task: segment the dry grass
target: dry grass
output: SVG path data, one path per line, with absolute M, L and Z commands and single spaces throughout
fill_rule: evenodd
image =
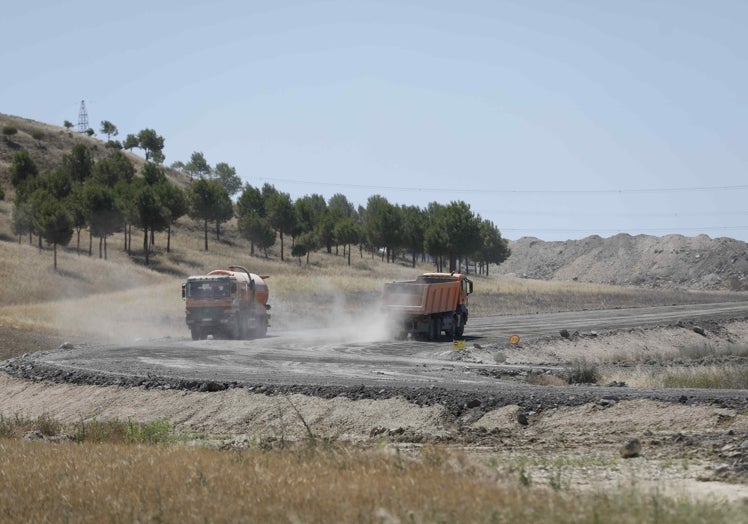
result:
M 621 381 L 632 387 L 653 388 L 692 388 L 715 389 L 748 389 L 748 368 L 741 364 L 720 364 L 722 365 L 688 366 L 675 366 L 671 365 L 664 367 L 638 366 L 634 368 L 618 369 L 610 369 L 605 372 L 600 382 Z
M 678 289 L 649 289 L 580 282 L 558 281 L 545 281 L 503 276 L 496 278 L 476 277 L 476 294 L 471 303 L 471 314 L 478 316 L 501 314 L 531 314 L 544 312 L 572 311 L 632 307 L 641 307 L 661 305 L 711 302 L 735 300 L 735 294 L 726 292 L 695 292 Z
M 584 494 L 530 487 L 509 479 L 497 478 L 497 470 L 473 465 L 461 454 L 428 447 L 408 460 L 402 454 L 376 450 L 360 451 L 338 447 L 323 449 L 305 447 L 294 451 L 220 451 L 180 446 L 158 446 L 30 442 L 0 439 L 0 514 L 8 522 L 315 522 L 597 522 L 615 517 L 616 522 L 647 523 L 736 522 L 745 516 L 745 510 L 716 503 L 676 500 L 630 488 L 604 493 Z
M 723 346 L 714 346 L 709 343 L 682 347 L 676 350 L 645 353 L 621 353 L 608 358 L 597 366 L 599 382 L 608 383 L 612 381 L 623 382 L 630 386 L 648 388 L 693 388 L 716 389 L 748 389 L 748 369 L 743 362 L 748 353 L 748 346 L 737 344 L 727 344 Z M 615 363 L 627 363 L 625 367 L 616 366 Z

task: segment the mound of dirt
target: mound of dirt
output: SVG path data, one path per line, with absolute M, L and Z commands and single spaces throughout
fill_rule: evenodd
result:
M 578 240 L 548 242 L 532 237 L 524 237 L 510 243 L 512 254 L 498 269 L 499 274 L 546 280 L 574 280 L 596 283 L 650 287 L 684 287 L 696 289 L 725 289 L 737 291 L 748 290 L 748 243 L 729 238 L 711 238 L 706 235 L 687 237 L 680 235 L 670 235 L 659 237 L 644 235 L 633 236 L 623 233 L 606 239 L 595 235 Z

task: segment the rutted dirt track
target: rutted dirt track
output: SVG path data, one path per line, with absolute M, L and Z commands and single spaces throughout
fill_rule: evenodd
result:
M 72 424 L 91 417 L 142 420 L 170 419 L 180 430 L 218 436 L 220 445 L 241 446 L 254 442 L 303 437 L 310 431 L 321 437 L 355 441 L 376 439 L 413 444 L 442 442 L 460 445 L 478 454 L 488 452 L 506 455 L 508 465 L 516 454 L 538 456 L 538 465 L 524 465 L 537 479 L 549 474 L 548 460 L 580 461 L 584 471 L 569 468 L 569 483 L 596 486 L 603 482 L 619 483 L 626 475 L 695 492 L 708 492 L 734 499 L 748 499 L 748 390 L 645 389 L 615 386 L 533 386 L 510 377 L 533 370 L 551 372 L 577 357 L 595 358 L 610 352 L 664 351 L 669 347 L 697 344 L 748 344 L 748 303 L 735 303 L 470 319 L 465 350 L 455 350 L 451 342 L 353 340 L 356 326 L 346 328 L 348 343 L 334 332 L 321 330 L 278 333 L 255 341 L 189 340 L 186 336 L 125 345 L 71 344 L 0 363 L 0 415 L 50 415 Z M 641 457 L 610 468 L 622 443 L 634 437 L 642 441 Z M 519 347 L 507 343 L 510 333 L 523 337 Z M 507 357 L 500 365 L 494 357 L 498 351 Z M 561 328 L 573 334 L 567 339 L 558 335 Z M 509 464 L 505 474 L 517 474 Z
M 53 351 L 36 353 L 4 363 L 5 372 L 18 377 L 79 384 L 141 386 L 149 388 L 215 391 L 238 387 L 268 393 L 297 393 L 327 398 L 342 396 L 355 400 L 401 397 L 420 405 L 444 404 L 456 417 L 466 410 L 478 407 L 482 412 L 506 405 L 527 406 L 537 411 L 561 405 L 580 405 L 606 397 L 625 399 L 644 398 L 674 402 L 713 402 L 726 407 L 748 408 L 748 396 L 745 392 L 718 390 L 657 390 L 596 386 L 575 386 L 571 394 L 568 387 L 540 387 L 495 378 L 529 370 L 552 371 L 561 362 L 498 364 L 489 357 L 513 333 L 519 333 L 530 344 L 559 337 L 559 330 L 592 332 L 668 324 L 695 318 L 703 322 L 748 316 L 748 304 L 728 303 L 481 318 L 471 320 L 466 352 L 455 351 L 450 341 L 432 343 L 414 340 L 350 342 L 336 330 L 291 331 L 251 341 L 166 339 L 131 345 L 74 345 Z M 523 351 L 529 356 L 534 352 L 531 346 Z

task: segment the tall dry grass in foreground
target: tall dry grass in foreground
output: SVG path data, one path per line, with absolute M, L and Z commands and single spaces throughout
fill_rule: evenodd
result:
M 675 500 L 650 492 L 640 492 L 631 486 L 598 493 L 578 493 L 527 486 L 508 479 L 496 478 L 487 467 L 474 467 L 459 454 L 429 447 L 413 458 L 375 450 L 363 452 L 344 448 L 306 448 L 285 452 L 253 450 L 219 451 L 201 448 L 107 444 L 54 444 L 0 439 L 0 514 L 6 522 L 452 522 L 523 522 L 582 523 L 587 522 L 662 523 L 738 522 L 747 517 L 746 509 L 713 502 Z

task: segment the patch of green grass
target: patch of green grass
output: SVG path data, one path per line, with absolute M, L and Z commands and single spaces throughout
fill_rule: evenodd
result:
M 176 438 L 173 433 L 173 427 L 171 423 L 165 420 L 160 420 L 144 423 L 136 423 L 131 420 L 123 421 L 117 419 L 106 421 L 99 421 L 95 418 L 89 421 L 82 421 L 75 426 L 75 440 L 79 442 L 145 444 L 161 444 L 174 442 Z

